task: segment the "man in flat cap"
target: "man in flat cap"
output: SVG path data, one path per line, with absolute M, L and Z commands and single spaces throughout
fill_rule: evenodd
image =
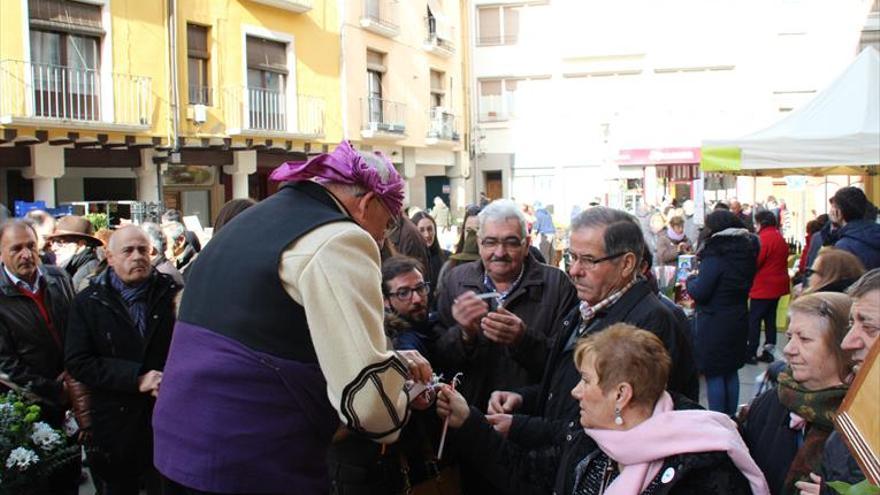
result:
M 277 193 L 242 213 L 205 247 L 190 272 L 154 413 L 155 465 L 169 481 L 169 493 L 284 493 L 317 494 L 331 491 L 325 455 L 335 433 L 342 430 L 386 443 L 394 441 L 408 418 L 408 396 L 404 386 L 409 379 L 427 382 L 433 370 L 417 351 L 391 352 L 384 333 L 379 247 L 398 216 L 403 202 L 403 182 L 389 160 L 380 154 L 358 152 L 345 140 L 332 152 L 301 163 L 286 163 L 274 171 L 271 178 L 285 183 Z

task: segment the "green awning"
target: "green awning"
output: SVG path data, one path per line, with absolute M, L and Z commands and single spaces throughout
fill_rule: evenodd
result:
M 700 166 L 701 170 L 708 172 L 720 172 L 741 170 L 741 160 L 742 150 L 738 147 L 703 147 L 701 150 L 701 157 Z

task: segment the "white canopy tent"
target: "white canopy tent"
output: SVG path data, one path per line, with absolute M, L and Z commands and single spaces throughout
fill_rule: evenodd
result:
M 701 169 L 708 172 L 720 172 L 741 175 L 816 175 L 845 174 L 858 175 L 876 173 L 880 160 L 880 54 L 872 47 L 865 48 L 846 70 L 824 90 L 820 92 L 810 101 L 770 127 L 738 139 L 724 140 L 704 140 L 702 144 Z

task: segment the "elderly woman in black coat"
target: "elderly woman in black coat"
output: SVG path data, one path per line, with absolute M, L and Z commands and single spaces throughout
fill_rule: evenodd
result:
M 749 232 L 735 214 L 726 210 L 715 210 L 706 217 L 701 250 L 697 255 L 699 262 L 699 271 L 688 278 L 686 283 L 687 291 L 696 303 L 695 332 L 695 352 L 697 365 L 706 378 L 708 403 L 711 410 L 725 413 L 731 416 L 735 414 L 739 395 L 739 384 L 738 371 L 744 364 L 747 356 L 748 320 L 748 297 L 756 271 L 759 243 L 756 237 Z

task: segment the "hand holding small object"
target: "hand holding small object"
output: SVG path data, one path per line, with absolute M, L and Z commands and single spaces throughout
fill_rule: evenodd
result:
M 455 321 L 460 325 L 464 332 L 463 338 L 467 340 L 473 339 L 480 330 L 480 320 L 489 310 L 489 305 L 486 303 L 485 298 L 481 298 L 472 291 L 467 291 L 460 295 L 454 300 L 452 308 L 452 315 Z
M 438 396 L 437 406 L 438 414 L 445 419 L 437 455 L 437 460 L 442 459 L 442 454 L 444 449 L 446 436 L 451 419 L 456 411 L 458 412 L 454 427 L 457 428 L 461 426 L 467 418 L 469 414 L 469 408 L 463 396 L 455 390 L 463 373 L 457 373 L 453 378 L 450 385 L 441 385 L 441 390 Z

